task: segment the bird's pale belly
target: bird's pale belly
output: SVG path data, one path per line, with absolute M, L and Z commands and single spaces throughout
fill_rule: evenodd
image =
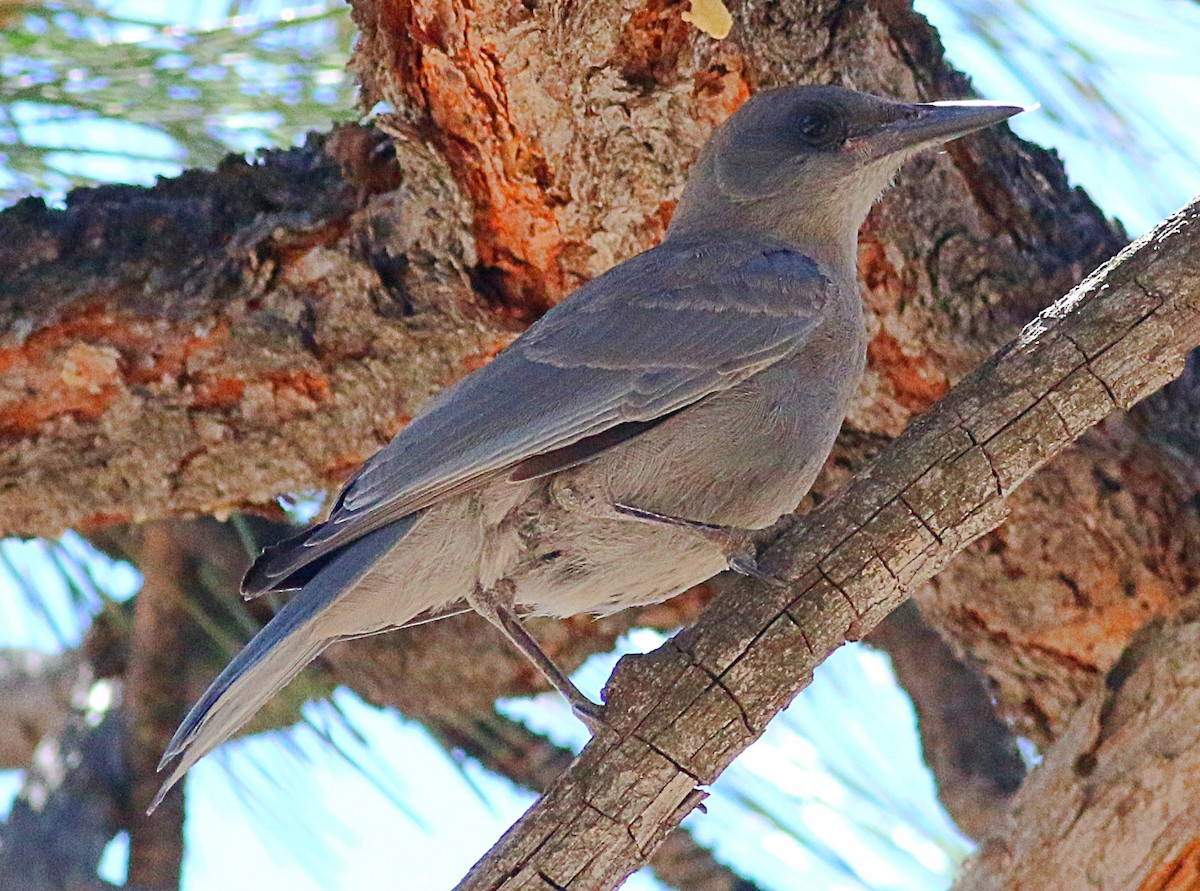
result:
M 540 613 L 565 616 L 583 612 L 606 612 L 669 598 L 725 569 L 727 559 L 718 545 L 686 530 L 628 519 L 613 510 L 614 502 L 689 520 L 746 528 L 762 528 L 794 508 L 813 483 L 830 449 L 858 377 L 806 375 L 807 391 L 797 393 L 795 369 L 784 366 L 770 371 L 691 408 L 583 466 L 541 481 L 487 535 L 495 558 L 487 575 L 516 582 L 516 601 Z M 824 392 L 814 392 L 812 380 L 841 380 L 841 388 Z M 846 357 L 861 370 L 861 360 Z

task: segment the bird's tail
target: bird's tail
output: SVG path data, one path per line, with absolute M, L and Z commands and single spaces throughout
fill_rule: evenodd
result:
M 157 769 L 162 770 L 174 757 L 181 757 L 147 811 L 152 812 L 176 783 L 202 757 L 227 740 L 335 638 L 321 634 L 318 619 L 338 597 L 355 586 L 372 567 L 409 531 L 416 517 L 410 517 L 374 531 L 342 549 L 271 620 L 226 667 L 187 714 L 166 749 Z

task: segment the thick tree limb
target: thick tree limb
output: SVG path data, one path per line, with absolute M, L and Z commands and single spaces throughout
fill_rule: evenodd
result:
M 358 0 L 355 11 L 364 31 L 355 58 L 367 99 L 390 99 L 401 115 L 384 123 L 396 136 L 394 165 L 376 132 L 350 127 L 249 168 L 239 161 L 145 190 L 114 188 L 77 192 L 64 213 L 25 204 L 0 216 L 0 436 L 11 463 L 0 469 L 0 532 L 42 533 L 125 520 L 268 505 L 282 491 L 330 486 L 400 426 L 424 396 L 483 361 L 511 336 L 511 317 L 528 318 L 549 300 L 659 237 L 696 147 L 750 90 L 790 81 L 833 79 L 896 96 L 959 96 L 966 81 L 944 64 L 934 32 L 905 2 L 782 2 L 742 9 L 732 38 L 715 44 L 680 20 L 681 2 L 627 0 L 606 4 L 411 3 Z M 845 437 L 837 461 L 854 467 L 1046 303 L 1116 248 L 1122 238 L 1083 194 L 1069 188 L 1056 159 L 997 130 L 913 162 L 864 227 L 860 260 L 873 329 L 867 382 L 850 415 L 857 451 Z M 1073 451 L 1013 503 L 1023 544 L 1093 537 L 1090 552 L 1058 547 L 1021 567 L 1014 555 L 974 549 L 936 589 L 927 615 L 976 656 L 1025 732 L 1047 742 L 1063 713 L 1116 657 L 1137 620 L 1171 612 L 1200 569 L 1196 484 L 1178 485 L 1175 454 L 1133 428 Z M 1068 636 L 1055 616 L 1023 636 L 1015 620 L 1056 597 L 1079 604 Z
M 1109 674 L 1106 686 L 1073 715 L 1061 737 L 1016 796 L 1003 831 L 985 843 L 955 885 L 956 891 L 999 891 L 1014 888 L 1052 888 L 1063 891 L 1103 888 L 1166 891 L 1194 888 L 1200 883 L 1197 854 L 1200 827 L 1200 623 L 1193 621 L 1178 625 L 1148 625 Z
M 80 191 L 63 214 L 25 204 L 2 217 L 0 311 L 7 336 L 0 364 L 14 377 L 0 387 L 0 425 L 11 432 L 2 445 L 19 460 L 0 471 L 0 528 L 25 532 L 264 503 L 287 489 L 328 486 L 402 424 L 423 396 L 482 361 L 510 335 L 508 315 L 527 317 L 566 289 L 657 238 L 696 146 L 746 91 L 787 81 L 839 79 L 862 88 L 928 99 L 960 94 L 966 82 L 944 64 L 936 36 L 906 2 L 782 2 L 742 9 L 732 39 L 715 45 L 679 23 L 680 3 L 542 4 L 360 2 L 355 7 L 364 31 L 357 62 L 369 96 L 392 98 L 439 152 L 400 125 L 395 167 L 375 134 L 353 127 L 248 169 L 239 162 L 150 189 Z M 985 670 L 1022 731 L 1045 743 L 1146 618 L 1172 613 L 1200 575 L 1197 468 L 1176 419 L 1200 391 L 1193 380 L 1171 388 L 1127 422 L 1115 421 L 1063 455 L 1010 502 L 1015 518 L 934 580 L 926 614 Z M 996 131 L 915 162 L 872 216 L 863 234 L 861 266 L 874 327 L 868 379 L 837 460 L 844 471 L 892 435 L 1034 312 L 1121 240 L 1050 156 Z M 389 685 L 405 675 L 405 649 L 384 638 L 331 653 L 330 664 L 368 647 Z M 450 678 L 451 647 L 422 661 L 430 676 Z M 467 270 L 493 302 L 489 312 L 465 284 Z
M 296 150 L 267 153 L 253 166 L 234 158 L 212 172 L 192 172 L 152 188 L 110 187 L 73 192 L 66 211 L 50 210 L 32 199 L 0 213 L 0 442 L 6 458 L 0 473 L 0 534 L 43 535 L 158 517 L 218 513 L 249 504 L 270 505 L 280 493 L 326 488 L 339 481 L 407 422 L 418 402 L 485 360 L 512 337 L 479 303 L 466 278 L 474 254 L 465 205 L 440 161 L 417 142 L 391 144 L 369 128 L 346 127 Z
M 1116 408 L 1128 408 L 1182 372 L 1188 351 L 1200 342 L 1200 214 L 1200 199 L 1097 271 L 1030 324 L 1013 344 L 989 361 L 916 422 L 838 496 L 808 515 L 763 554 L 762 568 L 788 583 L 782 591 L 739 579 L 707 607 L 699 621 L 650 655 L 623 659 L 606 689 L 611 732 L 594 739 L 568 772 L 465 878 L 459 889 L 613 888 L 648 857 L 662 839 L 705 795 L 698 787 L 712 781 L 809 680 L 816 665 L 845 641 L 861 637 L 969 543 L 1004 521 L 1007 498 L 1029 475 Z

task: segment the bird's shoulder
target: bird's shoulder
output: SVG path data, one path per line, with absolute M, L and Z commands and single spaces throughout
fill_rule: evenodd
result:
M 698 308 L 718 306 L 750 312 L 804 313 L 819 308 L 827 298 L 832 279 L 815 260 L 784 243 L 770 238 L 670 239 L 627 260 L 590 281 L 542 318 L 548 323 L 577 314 L 603 313 L 621 306 L 691 306 Z

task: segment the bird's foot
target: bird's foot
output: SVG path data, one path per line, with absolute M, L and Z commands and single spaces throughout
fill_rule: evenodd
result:
M 605 707 L 601 704 L 595 702 L 587 697 L 572 684 L 571 687 L 579 697 L 577 698 L 567 697 L 574 716 L 586 726 L 592 736 L 596 737 L 611 729 L 605 718 Z
M 648 523 L 670 525 L 687 530 L 717 545 L 725 556 L 728 568 L 739 574 L 753 578 L 776 587 L 787 587 L 786 583 L 761 571 L 757 564 L 757 549 L 750 531 L 742 528 L 702 522 L 658 513 L 615 502 L 613 508 L 620 515 L 629 519 Z

